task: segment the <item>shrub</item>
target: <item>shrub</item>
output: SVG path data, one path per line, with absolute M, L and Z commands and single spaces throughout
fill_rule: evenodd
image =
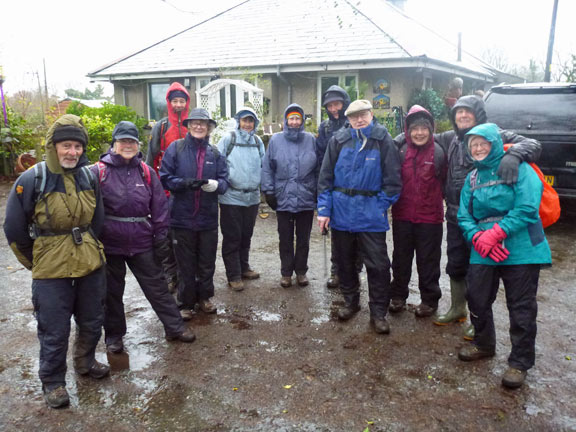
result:
M 144 141 L 144 128 L 148 122 L 145 118 L 141 117 L 133 110 L 129 107 L 108 103 L 104 103 L 102 107 L 98 108 L 87 107 L 77 102 L 73 102 L 67 109 L 67 113 L 77 115 L 82 118 L 88 131 L 89 141 L 86 153 L 90 161 L 96 162 L 101 154 L 106 151 L 112 140 L 112 132 L 116 124 L 122 121 L 130 121 L 136 125 L 139 131 L 141 141 Z
M 410 100 L 409 107 L 411 107 L 416 104 L 421 106 L 427 109 L 433 116 L 436 121 L 440 121 L 447 118 L 447 109 L 445 104 L 442 98 L 438 94 L 435 90 L 431 89 L 427 89 L 423 90 L 416 90 Z

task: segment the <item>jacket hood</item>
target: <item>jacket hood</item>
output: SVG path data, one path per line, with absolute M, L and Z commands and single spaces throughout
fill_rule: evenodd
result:
M 284 125 L 283 132 L 288 140 L 293 141 L 298 141 L 302 132 L 304 131 L 305 120 L 304 111 L 300 105 L 296 104 L 291 104 L 285 109 L 284 114 Z M 287 122 L 287 118 L 288 112 L 298 111 L 302 116 L 303 120 L 301 126 L 297 128 L 290 128 Z
M 460 139 L 462 140 L 466 134 L 471 128 L 459 130 L 455 122 L 455 114 L 458 108 L 466 108 L 473 112 L 476 120 L 476 125 L 484 124 L 487 120 L 484 101 L 477 96 L 471 95 L 460 97 L 452 108 L 450 113 L 450 117 L 454 130 Z
M 72 126 L 81 129 L 88 138 L 87 128 L 85 127 L 81 118 L 75 115 L 70 114 L 66 114 L 56 120 L 49 129 L 46 136 L 45 150 L 46 154 L 46 162 L 47 166 L 52 173 L 63 174 L 63 173 L 72 171 L 89 163 L 86 153 L 86 147 L 84 147 L 84 151 L 80 158 L 76 168 L 69 170 L 62 168 L 59 162 L 54 143 L 53 142 L 53 138 L 54 132 L 57 128 L 65 126 Z
M 335 120 L 331 114 L 326 108 L 327 103 L 335 100 L 339 100 L 339 96 L 343 99 L 343 108 L 339 112 L 339 120 L 346 118 L 344 113 L 350 104 L 351 100 L 347 92 L 341 87 L 337 85 L 331 85 L 324 93 L 322 97 L 322 105 L 326 110 L 328 116 L 331 121 Z
M 189 110 L 190 102 L 190 97 L 189 93 L 183 85 L 178 82 L 173 82 L 167 90 L 166 97 L 168 116 L 168 120 L 171 125 L 175 125 L 182 124 L 183 120 L 187 118 Z M 169 96 L 171 92 L 176 90 L 184 92 L 187 96 L 186 105 L 184 110 L 180 113 L 176 113 L 170 103 Z
M 236 121 L 236 129 L 240 131 L 241 131 L 240 126 L 240 118 L 246 116 L 247 113 L 255 119 L 254 129 L 250 132 L 250 135 L 253 135 L 257 130 L 260 123 L 260 119 L 258 117 L 256 113 L 252 108 L 248 107 L 243 107 L 235 114 L 234 118 Z
M 473 128 L 467 133 L 464 141 L 469 155 L 472 156 L 468 145 L 472 136 L 481 136 L 492 144 L 490 152 L 486 158 L 480 161 L 474 160 L 474 165 L 478 168 L 484 167 L 491 168 L 497 168 L 504 153 L 503 143 L 498 126 L 492 123 L 484 123 Z
M 419 105 L 413 105 L 410 109 L 406 117 L 405 122 L 405 127 L 404 131 L 406 140 L 409 146 L 413 145 L 410 136 L 409 132 L 409 128 L 412 122 L 416 119 L 422 117 L 426 118 L 431 124 L 432 130 L 430 137 L 426 146 L 432 145 L 434 139 L 433 135 L 435 128 L 435 124 L 434 119 L 431 113 L 423 107 Z

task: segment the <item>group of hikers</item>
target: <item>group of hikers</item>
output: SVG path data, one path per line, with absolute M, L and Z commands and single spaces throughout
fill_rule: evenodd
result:
M 310 285 L 307 276 L 309 247 L 315 212 L 320 232 L 331 233 L 331 272 L 327 288 L 339 288 L 344 301 L 337 311 L 338 320 L 350 320 L 360 309 L 360 271 L 366 268 L 370 323 L 377 334 L 389 334 L 388 314 L 405 311 L 414 254 L 416 258 L 421 303 L 414 308 L 416 317 L 432 317 L 436 325 L 465 321 L 469 307 L 472 325 L 465 332 L 471 342 L 459 350 L 458 357 L 465 362 L 495 356 L 496 339 L 492 309 L 501 279 L 506 291 L 512 348 L 501 384 L 510 388 L 520 388 L 535 360 L 536 296 L 540 266 L 551 263 L 551 256 L 538 213 L 543 184 L 526 162 L 537 161 L 541 148 L 538 142 L 501 129 L 487 121 L 482 99 L 474 95 L 459 97 L 450 111 L 453 130 L 436 135 L 433 115 L 421 106 L 412 106 L 406 117 L 404 133 L 393 139 L 385 127 L 375 120 L 372 104 L 366 100 L 351 100 L 342 87 L 330 86 L 321 99 L 328 118 L 319 125 L 317 137 L 304 130 L 306 116 L 300 104 L 290 104 L 284 111 L 282 131 L 272 136 L 266 149 L 256 132 L 261 120 L 253 109 L 244 106 L 235 114 L 236 126 L 213 146 L 209 139 L 217 123 L 204 108 L 190 108 L 190 95 L 184 86 L 173 82 L 166 94 L 168 116 L 155 124 L 144 164 L 138 129 L 132 122 L 122 121 L 114 128 L 110 149 L 92 166 L 86 157 L 87 131 L 79 117 L 67 114 L 56 120 L 47 133 L 46 159 L 18 177 L 8 198 L 4 230 L 9 243 L 19 261 L 32 272 L 32 297 L 40 347 L 39 373 L 46 403 L 55 408 L 69 405 L 65 376 L 71 316 L 78 325 L 73 355 L 76 372 L 99 380 L 109 374 L 110 368 L 94 359 L 103 326 L 107 352 L 123 353 L 126 328 L 123 299 L 127 264 L 164 327 L 167 341 L 194 342 L 195 334 L 185 323 L 197 313 L 217 313 L 217 307 L 212 303 L 219 225 L 222 233 L 222 256 L 230 290 L 243 291 L 246 281 L 261 277 L 249 264 L 250 246 L 262 194 L 269 207 L 276 212 L 281 267 L 279 285 L 285 287 Z M 446 204 L 447 249 L 447 273 L 450 279 L 451 305 L 448 311 L 437 316 L 445 200 Z M 392 215 L 393 253 L 390 262 L 386 241 L 389 207 Z M 503 143 L 515 144 L 505 152 Z

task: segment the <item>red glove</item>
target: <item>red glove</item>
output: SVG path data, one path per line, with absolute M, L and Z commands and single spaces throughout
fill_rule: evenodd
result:
M 480 235 L 476 237 L 476 241 L 473 240 L 473 245 L 475 249 L 480 255 L 482 258 L 486 258 L 494 246 L 499 243 L 507 237 L 507 235 L 500 227 L 497 223 L 490 229 L 485 231 Z
M 488 256 L 494 261 L 498 263 L 503 261 L 507 259 L 509 255 L 509 251 L 501 244 L 503 243 L 497 243 L 492 249 L 489 254 Z

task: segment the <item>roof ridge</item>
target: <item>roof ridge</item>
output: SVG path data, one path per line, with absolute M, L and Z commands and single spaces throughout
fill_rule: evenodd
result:
M 252 0 L 243 0 L 233 6 L 218 13 L 204 20 L 178 32 L 155 43 L 139 50 L 102 66 L 88 73 L 87 76 L 93 75 L 116 64 L 128 59 L 164 42 L 201 25 L 218 17 Z

